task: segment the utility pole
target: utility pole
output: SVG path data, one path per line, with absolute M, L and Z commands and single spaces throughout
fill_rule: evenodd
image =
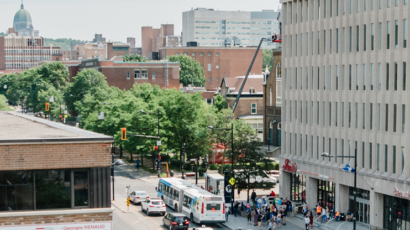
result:
M 185 179 L 184 174 L 184 170 L 185 154 L 185 144 L 184 142 L 182 146 L 181 157 L 181 165 L 182 175 L 182 179 Z

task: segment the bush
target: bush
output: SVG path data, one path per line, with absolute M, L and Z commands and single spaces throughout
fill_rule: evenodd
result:
M 161 161 L 164 162 L 170 162 L 171 157 L 167 154 L 162 155 L 161 153 Z
M 220 166 L 221 165 L 213 164 L 209 166 L 209 169 L 212 170 L 219 170 Z

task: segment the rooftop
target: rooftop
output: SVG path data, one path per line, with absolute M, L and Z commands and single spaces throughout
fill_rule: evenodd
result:
M 85 130 L 75 127 L 27 115 L 15 112 L 0 112 L 0 129 L 3 130 L 0 134 L 0 144 L 10 143 L 33 142 L 40 142 L 44 143 L 51 142 L 55 143 L 58 142 L 112 142 L 113 138 L 112 137 Z

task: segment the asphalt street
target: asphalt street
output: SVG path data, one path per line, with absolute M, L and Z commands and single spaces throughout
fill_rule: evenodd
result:
M 127 196 L 126 189 L 127 184 L 131 187 L 130 191 L 146 191 L 150 197 L 157 197 L 155 189 L 157 186 L 159 179 L 144 171 L 131 170 L 125 166 L 116 166 L 115 173 L 115 199 L 112 203 L 115 210 L 113 214 L 113 229 L 118 230 L 125 230 L 146 229 L 153 230 L 166 229 L 162 224 L 163 216 L 159 215 L 152 215 L 148 216 L 144 213 L 141 212 L 140 205 L 130 204 L 129 211 L 126 205 L 126 200 Z M 221 225 L 208 225 L 216 230 L 228 229 Z M 195 227 L 199 227 L 198 225 L 191 223 L 190 228 Z M 173 210 L 167 207 L 167 212 L 173 212 Z

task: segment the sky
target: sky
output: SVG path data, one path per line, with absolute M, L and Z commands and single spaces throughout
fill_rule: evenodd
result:
M 29 11 L 33 22 L 34 29 L 40 31 L 40 36 L 47 38 L 68 38 L 84 40 L 92 40 L 95 33 L 102 34 L 107 40 L 126 42 L 126 37 L 135 37 L 137 46 L 141 46 L 141 26 L 152 26 L 155 28 L 159 28 L 161 24 L 175 24 L 175 29 L 174 33 L 180 35 L 182 31 L 182 12 L 198 7 L 213 8 L 216 10 L 243 11 L 260 11 L 264 9 L 271 9 L 277 10 L 279 6 L 279 0 L 24 0 L 25 9 Z M 13 26 L 13 21 L 15 13 L 20 9 L 21 0 L 0 0 L 0 32 L 4 32 Z

